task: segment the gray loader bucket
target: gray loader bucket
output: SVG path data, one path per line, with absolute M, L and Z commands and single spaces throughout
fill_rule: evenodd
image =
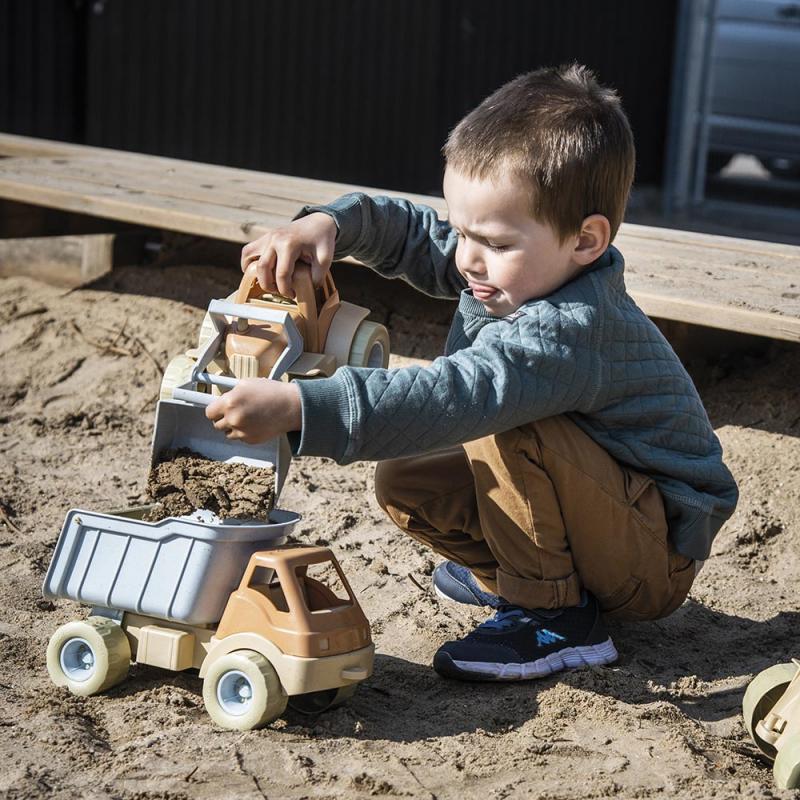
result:
M 282 489 L 291 459 L 291 451 L 285 435 L 257 445 L 227 439 L 224 432 L 217 430 L 205 415 L 206 406 L 175 400 L 160 400 L 157 406 L 151 458 L 151 466 L 156 465 L 164 451 L 187 448 L 207 458 L 224 462 L 234 459 L 252 466 L 263 467 L 275 467 L 275 494 L 276 502 Z

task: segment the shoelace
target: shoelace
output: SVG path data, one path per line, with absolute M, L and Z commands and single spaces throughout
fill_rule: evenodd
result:
M 495 612 L 493 616 L 478 626 L 478 629 L 499 630 L 506 630 L 512 627 L 516 622 L 528 618 L 529 620 L 528 612 L 519 607 L 501 607 Z

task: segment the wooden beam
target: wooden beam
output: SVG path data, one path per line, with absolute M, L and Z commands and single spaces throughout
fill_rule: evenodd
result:
M 371 194 L 394 194 L 385 190 L 197 163 L 180 160 L 0 134 L 0 173 L 0 196 L 24 203 L 125 222 L 238 243 L 248 242 L 270 229 L 287 223 L 303 204 L 328 202 L 344 193 L 360 189 Z M 656 317 L 800 342 L 800 247 L 645 226 L 623 224 L 616 241 L 626 258 L 627 289 L 647 313 Z M 407 199 L 430 206 L 443 218 L 447 211 L 443 198 L 412 195 Z

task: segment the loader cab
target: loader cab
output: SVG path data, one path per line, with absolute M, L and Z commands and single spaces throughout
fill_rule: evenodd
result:
M 252 556 L 238 590 L 231 595 L 217 633 L 218 638 L 242 632 L 256 633 L 274 642 L 285 654 L 306 657 L 322 657 L 351 651 L 367 646 L 371 641 L 368 623 L 337 561 L 330 550 L 320 547 L 291 547 L 259 552 Z

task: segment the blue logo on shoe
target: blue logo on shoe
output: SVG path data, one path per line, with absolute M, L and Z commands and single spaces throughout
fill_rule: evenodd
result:
M 553 644 L 559 641 L 564 641 L 565 637 L 546 629 L 538 629 L 536 632 L 537 645 L 542 646 Z

